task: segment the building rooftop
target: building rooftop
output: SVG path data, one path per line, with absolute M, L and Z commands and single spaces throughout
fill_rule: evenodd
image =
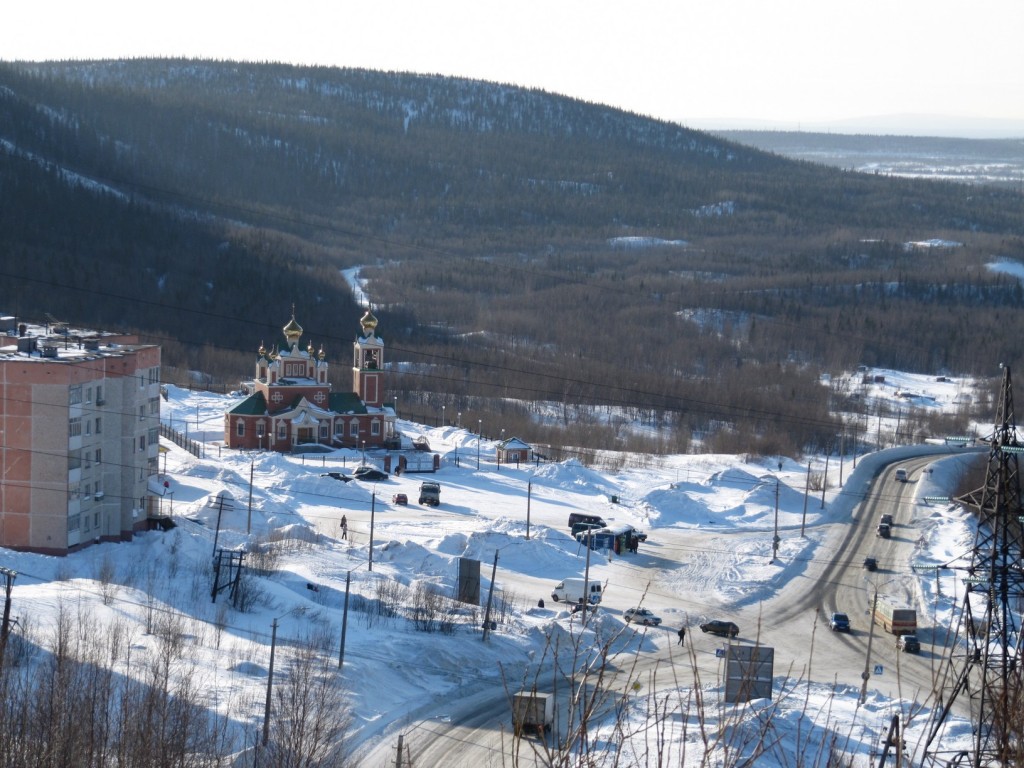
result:
M 55 321 L 42 324 L 32 323 L 5 315 L 0 317 L 0 361 L 6 360 L 75 361 L 115 356 L 132 351 L 142 346 L 136 336 L 89 329 L 71 327 L 66 323 Z

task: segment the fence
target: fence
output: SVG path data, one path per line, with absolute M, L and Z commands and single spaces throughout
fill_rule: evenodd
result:
M 196 441 L 186 437 L 183 433 L 173 429 L 162 422 L 160 428 L 160 435 L 173 443 L 186 450 L 197 458 L 202 457 L 203 453 L 203 445 Z

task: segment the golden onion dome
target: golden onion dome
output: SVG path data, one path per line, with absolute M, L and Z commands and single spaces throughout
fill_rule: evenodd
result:
M 289 346 L 295 346 L 297 343 L 303 332 L 302 327 L 296 322 L 293 309 L 292 317 L 288 324 L 283 328 L 283 332 L 288 342 Z
M 360 321 L 364 336 L 368 336 L 373 335 L 378 323 L 377 319 L 368 308 L 366 312 Z

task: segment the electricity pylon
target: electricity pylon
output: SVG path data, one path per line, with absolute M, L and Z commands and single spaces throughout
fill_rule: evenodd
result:
M 951 648 L 939 686 L 939 700 L 933 712 L 925 743 L 924 766 L 967 766 L 974 768 L 1015 765 L 1021 749 L 1019 723 L 1024 696 L 1022 689 L 1022 630 L 1019 619 L 1024 599 L 1024 563 L 1022 559 L 1022 520 L 1019 456 L 1024 450 L 1017 438 L 1009 367 L 1003 367 L 1002 386 L 995 429 L 992 436 L 984 485 L 956 500 L 976 509 L 978 517 L 975 541 L 963 581 L 966 587 Z M 969 746 L 949 733 L 949 716 L 956 700 L 968 703 L 972 729 Z

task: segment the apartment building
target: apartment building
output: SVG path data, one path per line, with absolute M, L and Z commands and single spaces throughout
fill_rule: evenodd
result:
M 139 343 L 137 337 L 74 329 L 58 323 L 35 325 L 6 316 L 0 320 L 0 546 L 61 556 L 98 541 L 123 541 L 149 526 L 149 477 L 158 471 L 160 408 L 160 347 Z

